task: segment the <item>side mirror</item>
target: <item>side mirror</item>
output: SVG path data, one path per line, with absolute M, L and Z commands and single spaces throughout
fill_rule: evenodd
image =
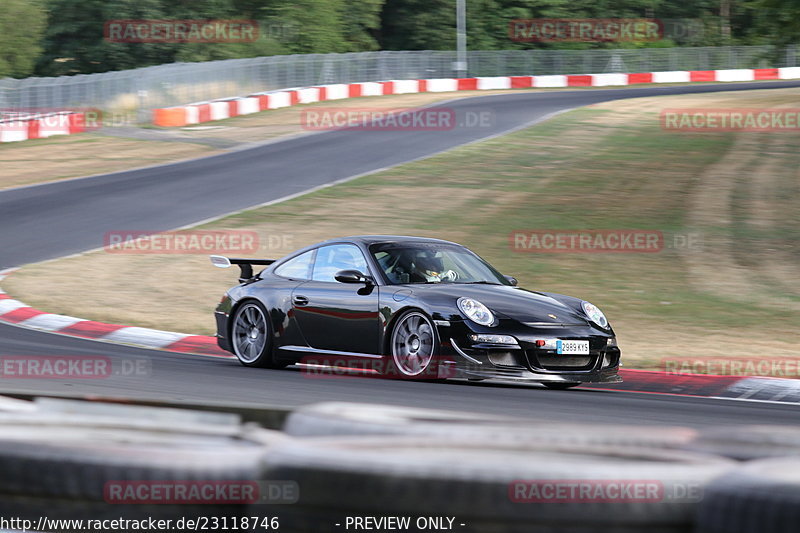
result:
M 342 270 L 337 272 L 335 276 L 336 281 L 343 283 L 354 284 L 371 284 L 372 282 L 371 278 L 363 274 L 357 270 Z
M 515 278 L 511 276 L 504 276 L 506 280 L 508 280 L 511 285 L 514 286 L 518 286 L 518 280 Z

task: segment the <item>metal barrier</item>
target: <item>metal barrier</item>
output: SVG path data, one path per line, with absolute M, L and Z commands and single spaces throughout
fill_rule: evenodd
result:
M 137 113 L 139 120 L 146 120 L 152 109 L 264 91 L 324 84 L 404 79 L 455 78 L 456 51 L 381 51 L 339 54 L 286 55 L 194 63 L 175 63 L 124 71 L 48 78 L 0 79 L 0 109 L 7 111 L 88 107 L 117 112 Z M 694 47 L 570 50 L 506 50 L 470 52 L 468 76 L 474 77 L 621 72 L 643 72 L 685 70 L 706 70 L 797 66 L 797 44 L 783 49 L 766 46 Z

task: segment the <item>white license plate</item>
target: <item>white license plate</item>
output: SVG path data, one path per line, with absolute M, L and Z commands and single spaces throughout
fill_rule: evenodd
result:
M 587 355 L 590 353 L 589 348 L 589 341 L 565 340 L 557 340 L 557 354 L 572 355 Z

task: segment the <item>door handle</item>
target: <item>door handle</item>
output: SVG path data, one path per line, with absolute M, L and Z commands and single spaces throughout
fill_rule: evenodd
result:
M 299 306 L 304 306 L 308 304 L 310 300 L 306 297 L 301 295 L 297 295 L 293 297 L 293 301 L 294 305 Z

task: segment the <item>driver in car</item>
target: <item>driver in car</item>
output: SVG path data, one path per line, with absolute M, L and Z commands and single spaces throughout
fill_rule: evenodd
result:
M 428 282 L 432 283 L 454 281 L 458 280 L 458 274 L 452 270 L 445 270 L 442 260 L 433 253 L 423 252 L 414 257 L 411 278 L 411 282 Z

